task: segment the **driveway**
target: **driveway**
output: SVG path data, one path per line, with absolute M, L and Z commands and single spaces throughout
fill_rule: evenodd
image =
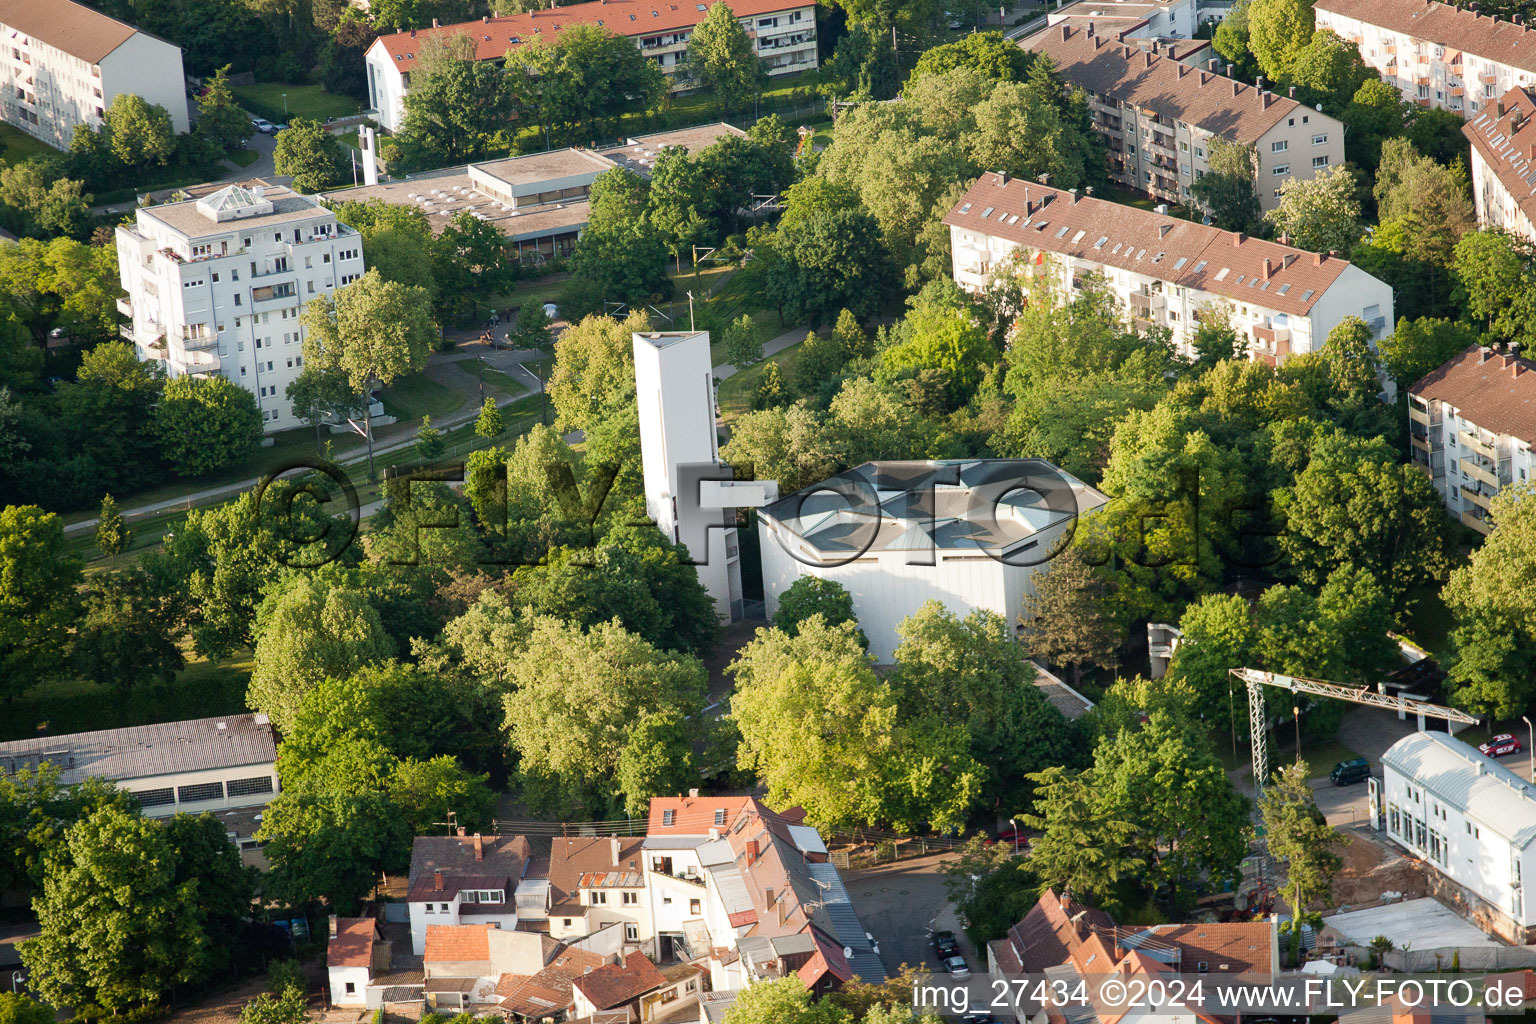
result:
M 944 888 L 939 866 L 952 855 L 940 854 L 843 874 L 860 921 L 875 938 L 887 970 L 894 974 L 904 965 L 924 965 L 937 971 L 928 937 L 932 931 L 950 930 L 955 932 L 973 969 L 985 967 L 985 956 L 978 957 L 961 929 Z
M 275 147 L 275 137 L 259 133 L 252 129 L 247 147 L 258 154 L 258 159 L 247 167 L 242 167 L 232 162 L 227 161 L 223 164 L 226 173 L 218 181 L 239 181 L 254 177 L 264 178 L 270 180 L 275 174 L 273 155 Z

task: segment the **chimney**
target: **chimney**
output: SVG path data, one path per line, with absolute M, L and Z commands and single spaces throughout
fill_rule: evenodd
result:
M 1242 87 L 1241 83 L 1233 79 L 1231 82 L 1232 95 L 1235 97 L 1239 95 Z
M 1327 258 L 1327 254 L 1322 252 L 1313 253 L 1314 257 L 1314 266 L 1322 266 Z
M 1145 67 L 1149 68 L 1153 65 L 1154 55 L 1150 52 L 1144 51 L 1143 54 Z
M 1209 71 L 1214 74 L 1219 72 L 1219 60 L 1214 58 L 1207 61 Z
M 1265 87 L 1265 78 L 1261 75 L 1256 77 L 1256 87 L 1259 91 L 1263 91 Z
M 1080 197 L 1076 188 L 1073 188 L 1068 190 L 1073 206 L 1078 202 Z
M 1210 73 L 1202 71 L 1199 75 L 1199 85 L 1203 86 L 1213 77 Z
M 1491 357 L 1492 350 L 1487 344 L 1479 347 L 1479 364 L 1484 363 Z
M 1503 101 L 1501 98 L 1496 104 L 1497 117 L 1502 118 L 1505 112 L 1505 106 Z
M 457 828 L 456 833 L 459 838 L 465 838 L 467 833 L 466 827 L 461 826 Z
M 1180 63 L 1175 65 L 1178 78 L 1181 79 L 1185 76 L 1190 69 L 1187 65 Z
M 444 881 L 442 872 L 438 871 L 433 873 L 434 891 L 440 892 L 444 890 Z
M 621 857 L 621 840 L 617 837 L 610 837 L 610 844 L 611 860 L 615 865 L 619 864 Z
M 1011 179 L 1009 173 L 1005 171 L 997 172 L 998 178 L 998 187 L 1006 186 Z
M 1290 86 L 1288 92 L 1288 97 L 1293 101 L 1296 97 L 1296 90 L 1294 86 Z
M 415 39 L 417 34 L 415 29 L 410 29 L 410 38 Z
M 473 841 L 475 860 L 477 862 L 483 861 L 483 842 L 482 835 L 478 832 L 473 835 Z
M 1299 257 L 1294 253 L 1288 253 L 1283 256 L 1281 269 L 1286 269 Z
M 1272 275 L 1272 260 L 1267 257 L 1263 261 L 1263 272 L 1262 276 L 1265 281 L 1269 281 Z
M 757 838 L 747 841 L 746 848 L 746 862 L 749 867 L 755 864 L 759 853 L 759 846 Z
M 1234 65 L 1229 62 L 1226 66 L 1226 74 L 1228 77 L 1232 77 L 1234 69 Z
M 432 25 L 433 29 L 438 29 L 440 26 L 439 19 L 433 17 L 432 21 Z
M 1235 232 L 1233 235 L 1233 246 L 1240 246 L 1245 238 L 1244 232 Z
M 491 17 L 487 14 L 482 17 L 482 24 L 488 24 Z
M 336 914 L 331 914 L 328 918 L 328 933 L 330 938 L 336 938 L 338 935 L 338 918 Z
M 1085 36 L 1090 39 L 1096 36 L 1094 24 L 1091 20 L 1087 22 L 1085 33 Z
M 699 795 L 699 788 L 691 788 L 688 792 L 689 798 L 697 798 Z

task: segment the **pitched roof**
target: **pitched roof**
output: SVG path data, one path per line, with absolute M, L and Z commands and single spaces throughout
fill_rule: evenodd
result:
M 1163 54 L 1098 33 L 1089 25 L 1063 23 L 1049 27 L 1022 42 L 1025 48 L 1048 55 L 1065 82 L 1196 125 L 1211 133 L 1246 144 L 1253 143 L 1301 106 L 1294 100 L 1210 71 L 1200 71 Z
M 557 39 L 562 31 L 575 25 L 597 25 L 621 36 L 638 36 L 694 28 L 707 14 L 707 4 L 701 2 L 642 0 L 596 0 L 567 6 L 537 9 L 526 13 L 380 36 L 370 48 L 381 47 L 402 73 L 412 70 L 423 40 L 431 36 L 467 35 L 475 44 L 476 60 L 500 60 L 511 49 L 535 37 Z M 730 6 L 739 19 L 809 6 L 805 0 L 733 0 Z
M 574 987 L 599 1010 L 607 1010 L 626 1004 L 644 994 L 665 986 L 668 980 L 646 955 L 638 951 L 627 954 L 622 965 L 608 964 L 573 980 Z
M 6 0 L 0 8 L 0 23 L 91 64 L 96 64 L 139 31 L 134 27 L 72 0 Z
M 1536 839 L 1536 795 L 1532 784 L 1472 747 L 1441 732 L 1417 732 L 1404 737 L 1392 745 L 1382 756 L 1383 765 L 1396 771 L 1461 811 L 1469 818 L 1507 839 L 1517 848 L 1523 849 Z
M 731 796 L 690 796 L 686 797 L 653 797 L 650 802 L 647 835 L 708 835 L 712 828 L 726 829 L 734 823 L 736 816 L 748 803 L 750 798 Z
M 1499 182 L 1529 219 L 1536 223 L 1536 123 L 1532 116 L 1536 111 L 1536 96 L 1524 88 L 1512 88 L 1503 95 L 1496 105 L 1488 105 L 1460 129 L 1489 167 Z
M 1004 239 L 1025 247 L 1112 266 L 1292 315 L 1305 316 L 1350 264 L 1345 260 L 1091 197 L 1078 196 L 1047 186 L 991 172 L 982 175 L 945 218 L 944 224 Z
M 1536 443 L 1536 371 L 1536 362 L 1472 346 L 1415 383 L 1409 393 L 1427 400 L 1443 401 L 1457 408 L 1462 416 L 1483 429 Z
M 1345 17 L 1529 71 L 1536 71 L 1536 31 L 1501 19 L 1429 0 L 1397 0 L 1387 3 L 1376 0 L 1317 0 L 1314 8 Z
M 1123 949 L 1135 949 L 1144 944 L 1147 948 L 1147 954 L 1157 960 L 1163 950 L 1176 952 L 1183 972 L 1204 962 L 1210 974 L 1268 973 L 1275 964 L 1277 933 L 1270 921 L 1199 923 L 1151 926 L 1143 928 L 1116 927 L 1117 946 Z
M 62 781 L 69 785 L 88 777 L 115 781 L 220 768 L 276 763 L 276 739 L 266 714 L 243 714 L 20 740 L 0 743 L 0 772 L 13 772 L 45 760 L 60 767 Z
M 636 837 L 584 837 L 556 837 L 552 841 L 547 878 L 553 891 L 551 898 L 554 905 L 576 899 L 579 888 L 643 887 L 642 840 Z
M 1102 911 L 1075 903 L 1069 896 L 1059 896 L 1047 888 L 1022 920 L 1009 929 L 1008 937 L 1021 973 L 1036 974 L 1071 960 L 1083 967 L 1100 956 L 1095 965 L 1100 973 L 1108 969 L 1109 952 L 1097 938 L 1096 929 L 1113 928 L 1113 920 Z M 1100 943 L 1085 953 L 1083 946 Z
M 607 963 L 607 958 L 589 951 L 571 947 L 561 947 L 541 970 L 533 976 L 502 974 L 496 990 L 504 1009 L 537 1019 L 571 1007 L 574 980 L 598 970 Z
M 330 967 L 357 967 L 372 968 L 374 943 L 378 935 L 378 925 L 374 918 L 360 918 L 342 918 L 337 921 L 337 933 L 328 939 L 327 962 Z
M 425 963 L 442 962 L 464 962 L 489 961 L 488 933 L 495 925 L 427 925 L 423 959 Z
M 509 880 L 515 882 L 523 877 L 532 854 L 528 841 L 523 836 L 419 836 L 414 839 L 409 874 L 412 902 L 435 897 L 427 895 L 436 888 L 434 875 L 441 872 L 446 886 L 455 879 L 466 879 L 464 886 L 455 883 L 453 891 L 468 886 L 468 881 Z

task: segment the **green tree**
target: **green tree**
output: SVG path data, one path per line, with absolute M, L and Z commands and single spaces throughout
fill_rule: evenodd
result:
M 432 244 L 438 304 L 444 315 L 462 323 L 472 318 L 488 303 L 488 297 L 510 290 L 516 278 L 516 260 L 510 256 L 506 237 L 496 225 L 462 211 L 452 217 Z
M 1031 52 L 1006 39 L 1000 30 L 971 33 L 954 42 L 939 45 L 926 50 L 919 58 L 909 77 L 909 81 L 916 81 L 927 75 L 945 74 L 958 68 L 969 68 L 992 80 L 1020 82 L 1024 80 L 1030 65 Z
M 32 990 L 54 1006 L 78 1006 L 92 1003 L 113 1011 L 158 1002 L 172 985 L 202 982 L 227 964 L 240 914 L 248 913 L 252 881 L 239 864 L 238 851 L 225 839 L 222 826 L 212 818 L 153 821 L 107 806 L 68 828 L 64 851 L 49 862 L 40 896 L 34 901 L 43 931 L 20 950 Z M 216 830 L 220 846 L 207 844 L 208 825 Z
M 640 51 L 631 40 L 600 25 L 578 24 L 563 29 L 557 40 L 539 36 L 520 45 L 507 67 L 522 69 L 524 73 L 513 77 L 517 105 L 531 123 L 543 125 L 557 137 L 588 138 L 626 113 L 647 110 L 656 105 L 666 91 L 666 79 L 659 65 Z
M 939 303 L 921 303 L 908 314 L 899 330 L 900 340 L 880 352 L 877 379 L 886 380 L 914 377 L 924 370 L 934 370 L 950 405 L 959 406 L 969 401 L 986 370 L 997 361 L 999 354 L 978 318 L 968 310 L 956 310 Z
M 1530 281 L 1530 254 L 1526 244 L 1513 236 L 1498 229 L 1470 231 L 1454 246 L 1453 269 L 1465 293 L 1465 309 L 1471 316 L 1485 323 L 1490 333 L 1500 340 L 1521 340 L 1536 331 L 1536 285 Z
M 80 579 L 80 564 L 68 552 L 60 518 L 36 506 L 7 505 L 0 509 L 0 670 L 0 694 L 8 698 L 19 695 L 38 681 L 56 676 L 62 667 L 62 654 L 76 606 L 75 589 Z
M 514 338 L 518 347 L 547 353 L 552 349 L 553 343 L 551 332 L 552 322 L 550 317 L 545 311 L 543 303 L 531 299 L 526 301 L 518 310 Z
M 484 401 L 481 410 L 476 419 L 475 432 L 478 436 L 489 440 L 500 436 L 505 430 L 503 416 L 493 397 L 487 397 Z
M 165 457 L 179 475 L 186 477 L 200 476 L 221 468 L 241 463 L 255 453 L 262 436 L 261 415 L 252 392 L 222 376 L 198 377 L 183 375 L 167 382 L 155 412 L 155 428 Z
M 1036 813 L 1021 816 L 1023 824 L 1042 833 L 1031 841 L 1028 864 L 1044 888 L 1067 889 L 1086 899 L 1105 901 L 1113 897 L 1122 880 L 1132 878 L 1145 866 L 1145 859 L 1131 849 L 1137 826 L 1126 820 L 1118 820 L 1099 795 L 1093 792 L 1089 773 L 1074 773 L 1059 765 L 1041 770 L 1030 777 L 1036 791 Z
M 48 236 L 63 235 L 80 239 L 89 232 L 92 222 L 90 206 L 94 197 L 84 192 L 84 182 L 63 177 L 49 171 L 41 161 L 31 160 L 12 164 L 0 170 L 0 202 L 17 209 L 22 216 L 22 229 L 28 234 Z
M 767 81 L 767 74 L 758 59 L 753 41 L 742 27 L 732 9 L 724 2 L 711 3 L 705 18 L 697 26 L 689 37 L 684 71 L 688 79 L 713 92 L 716 108 L 722 116 L 744 109 L 760 96 Z
M 1190 687 L 1198 696 L 1202 706 L 1214 709 L 1227 702 L 1231 718 L 1231 695 L 1233 680 L 1229 673 L 1234 668 L 1257 667 L 1257 629 L 1247 600 L 1238 594 L 1205 594 L 1187 607 L 1179 621 L 1179 627 L 1183 635 L 1169 668 L 1169 677 Z
M 148 573 L 137 567 L 129 572 L 106 577 L 85 600 L 82 614 L 76 624 L 70 662 L 82 677 L 113 686 L 122 694 L 136 686 L 170 682 L 186 662 L 177 641 L 181 632 L 179 598 L 161 593 Z
M 566 313 L 601 309 L 604 302 L 615 301 L 638 307 L 654 299 L 670 296 L 673 285 L 666 271 L 667 241 L 645 213 L 649 184 L 634 172 L 620 166 L 602 174 L 594 181 L 590 200 L 592 212 L 588 225 L 579 238 L 571 259 L 572 281 L 559 304 Z
M 304 992 L 288 990 L 278 994 L 262 993 L 241 1009 L 238 1019 L 240 1024 L 304 1024 L 311 1019 L 307 1007 L 307 998 Z
M 577 430 L 588 432 L 601 421 L 614 416 L 621 410 L 634 404 L 634 368 L 632 344 L 632 333 L 650 330 L 646 314 L 636 312 L 621 321 L 605 316 L 589 316 L 565 330 L 555 344 L 555 363 L 546 388 L 556 413 L 556 428 L 562 432 Z
M 1534 593 L 1525 581 L 1536 568 L 1536 505 L 1528 482 L 1501 489 L 1491 502 L 1491 516 L 1497 527 L 1471 554 L 1467 564 L 1452 571 L 1441 595 L 1453 615 L 1451 678 L 1457 682 L 1452 701 L 1462 708 L 1503 718 L 1521 714 L 1536 694 L 1536 668 L 1532 610 Z
M 782 371 L 777 362 L 769 362 L 764 366 L 756 387 L 752 393 L 751 404 L 753 411 L 760 411 L 780 406 L 787 399 L 786 386 Z
M 1234 71 L 1238 77 L 1245 79 L 1254 78 L 1260 71 L 1250 49 L 1249 0 L 1237 0 L 1217 26 L 1212 37 L 1212 49 L 1234 65 Z
M 763 357 L 763 343 L 750 314 L 742 314 L 727 327 L 722 338 L 726 360 L 739 370 L 760 361 Z
M 1041 887 L 1027 860 L 1017 856 L 1009 844 L 999 843 L 989 844 L 984 834 L 977 834 L 967 841 L 957 857 L 941 864 L 939 870 L 943 877 L 945 890 L 973 944 L 982 949 L 987 943 L 1002 937 L 1031 910 L 1039 898 Z
M 797 635 L 801 624 L 814 616 L 820 616 L 824 625 L 835 628 L 848 621 L 857 626 L 852 597 L 840 583 L 817 576 L 802 575 L 780 594 L 772 622 L 774 627 L 792 637 Z M 867 647 L 867 642 L 861 631 L 856 631 L 861 646 Z
M 366 596 L 352 589 L 333 586 L 321 579 L 296 575 L 268 594 L 257 611 L 254 633 L 256 641 L 255 662 L 247 697 L 251 708 L 267 713 L 279 729 L 288 730 L 304 694 L 327 676 L 345 676 L 367 664 L 391 657 L 395 652 L 377 612 Z
M 1293 177 L 1281 184 L 1279 205 L 1264 216 L 1275 231 L 1289 237 L 1290 244 L 1306 250 L 1325 252 L 1348 252 L 1360 238 L 1363 227 L 1355 177 L 1345 165 L 1339 163 L 1307 179 Z
M 1474 328 L 1460 321 L 1424 317 L 1410 321 L 1405 317 L 1399 319 L 1394 333 L 1380 342 L 1382 360 L 1390 376 L 1403 388 L 1407 388 L 1427 374 L 1478 342 L 1479 334 Z
M 105 114 L 112 155 L 123 165 L 132 168 L 145 168 L 152 164 L 165 165 L 175 151 L 176 137 L 170 116 L 164 107 L 149 103 L 135 93 L 119 93 L 113 99 Z
M 1341 115 L 1341 119 L 1353 129 L 1346 136 L 1346 157 L 1369 174 L 1379 164 L 1383 141 L 1401 133 L 1404 127 L 1407 105 L 1398 89 L 1377 77 L 1370 77 L 1360 85 Z
M 486 776 L 467 772 L 454 756 L 440 755 L 426 760 L 411 758 L 403 759 L 395 766 L 386 783 L 387 791 L 413 834 L 425 834 L 432 830 L 451 813 L 458 819 L 468 823 L 489 821 L 494 813 L 496 797 L 486 784 Z
M 827 322 L 845 307 L 859 316 L 870 316 L 877 312 L 895 285 L 894 271 L 876 220 L 860 209 L 845 209 L 834 212 L 814 211 L 806 217 L 781 224 L 777 231 L 763 237 L 768 261 L 764 297 L 779 310 L 781 320 Z
M 293 117 L 288 128 L 277 134 L 273 156 L 275 173 L 292 176 L 294 189 L 302 193 L 312 193 L 321 191 L 340 183 L 344 163 L 340 142 L 326 130 L 320 122 L 304 117 Z
M 795 974 L 745 988 L 724 1016 L 724 1024 L 849 1024 L 849 1016 L 826 1001 L 812 1003 L 812 993 Z
M 1248 7 L 1249 47 L 1261 70 L 1273 82 L 1289 81 L 1296 61 L 1313 36 L 1315 20 L 1312 4 L 1307 0 L 1251 0 Z
M 239 106 L 229 82 L 230 65 L 226 64 L 205 81 L 204 91 L 197 99 L 199 113 L 197 131 L 211 140 L 225 153 L 234 152 L 249 135 L 252 129 L 248 119 Z
M 411 165 L 438 166 L 463 163 L 506 151 L 505 134 L 512 112 L 512 92 L 506 73 L 492 61 L 449 59 L 431 73 L 421 77 L 413 75 L 397 140 Z
M 824 416 L 801 403 L 748 413 L 738 417 L 733 426 L 731 437 L 721 450 L 722 457 L 734 467 L 753 467 L 756 478 L 777 480 L 784 495 L 825 479 L 834 473 L 844 462 L 837 439 Z
M 1286 864 L 1286 881 L 1283 888 L 1291 908 L 1293 922 L 1300 922 L 1314 903 L 1331 904 L 1333 879 L 1344 861 L 1335 850 L 1349 844 L 1350 838 L 1327 824 L 1326 819 L 1315 803 L 1305 767 L 1298 763 L 1281 769 L 1264 792 L 1259 807 L 1270 855 Z M 1299 949 L 1302 936 L 1301 928 L 1293 925 L 1292 932 L 1295 948 Z
M 362 202 L 352 201 L 339 204 L 336 208 L 338 220 L 356 229 L 362 237 L 366 268 L 377 270 L 386 281 L 422 287 L 430 296 L 435 296 L 438 287 L 434 275 L 433 230 L 423 209 L 389 204 L 377 199 Z
M 427 462 L 433 462 L 441 457 L 446 447 L 442 432 L 431 425 L 430 416 L 423 415 L 421 426 L 417 430 L 415 447 L 418 457 Z
M 636 817 L 646 814 L 652 798 L 685 791 L 699 776 L 693 749 L 697 731 L 676 711 L 643 714 L 629 730 L 615 767 L 615 781 L 624 801 L 625 813 Z
M 9 992 L 0 993 L 0 1024 L 53 1024 L 56 1018 L 53 1010 L 33 1000 L 25 995 Z
M 1207 212 L 1218 227 L 1231 231 L 1253 232 L 1260 225 L 1261 205 L 1254 183 L 1256 158 L 1253 147 L 1212 138 L 1209 145 L 1208 168 L 1204 176 L 1190 186 L 1191 195 Z
M 1322 29 L 1313 33 L 1309 42 L 1293 55 L 1289 71 L 1289 81 L 1300 90 L 1306 102 L 1319 105 L 1332 116 L 1342 116 L 1364 83 L 1380 77 L 1364 62 L 1355 43 L 1343 39 L 1330 29 Z
M 28 898 L 43 884 L 46 863 L 63 852 L 66 829 L 108 803 L 131 814 L 136 799 L 93 777 L 71 786 L 61 782 L 62 766 L 43 760 L 34 767 L 22 767 L 0 776 L 0 853 L 0 882 L 6 889 Z
M 1079 549 L 1067 546 L 1055 556 L 1047 569 L 1033 579 L 1033 594 L 1026 597 L 1019 619 L 1019 638 L 1028 650 L 1054 664 L 1071 666 L 1075 683 L 1080 683 L 1084 664 L 1112 669 L 1118 660 L 1118 649 L 1122 632 L 1111 610 L 1112 591 L 1105 581 L 1096 574 Z
M 97 518 L 96 539 L 98 548 L 105 556 L 112 557 L 126 550 L 131 539 L 131 533 L 112 496 L 109 492 L 103 496 Z

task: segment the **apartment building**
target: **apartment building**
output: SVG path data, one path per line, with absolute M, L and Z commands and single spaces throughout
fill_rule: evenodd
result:
M 1226 4 L 1219 5 L 1218 11 L 1206 8 L 1195 0 L 1117 0 L 1110 4 L 1100 0 L 1078 0 L 1047 12 L 1047 26 L 1055 26 L 1064 22 L 1084 26 L 1091 20 L 1097 29 L 1118 38 L 1122 32 L 1127 38 L 1150 39 L 1192 39 L 1202 21 L 1217 20 L 1226 13 Z
M 1387 834 L 1396 843 L 1431 867 L 1431 884 L 1481 926 L 1515 945 L 1530 943 L 1536 936 L 1536 910 L 1523 899 L 1523 877 L 1527 871 L 1536 872 L 1536 793 L 1532 783 L 1468 745 L 1444 733 L 1420 731 L 1400 739 L 1382 755 L 1382 803 L 1385 807 Z
M 0 114 L 5 121 L 56 148 L 68 150 L 77 124 L 99 127 L 115 96 L 133 93 L 167 110 L 177 133 L 189 130 L 189 120 L 181 49 L 73 0 L 7 0 L 0 8 L 0 96 Z
M 1266 88 L 1262 79 L 1250 85 L 1221 74 L 1219 62 L 1211 58 L 1198 68 L 1186 61 L 1201 43 L 1136 40 L 1125 34 L 1104 33 L 1092 19 L 1080 24 L 1064 23 L 1044 29 L 1023 43 L 1028 49 L 1049 55 L 1065 82 L 1086 91 L 1095 127 L 1105 140 L 1111 179 L 1170 203 L 1189 204 L 1191 185 L 1205 175 L 1214 137 L 1253 147 L 1257 156 L 1256 188 L 1265 211 L 1278 206 L 1281 185 L 1292 179 L 1305 180 L 1344 159 L 1344 126 L 1335 119 Z
M 990 172 L 979 179 L 944 220 L 951 230 L 954 280 L 969 292 L 985 291 L 995 267 L 1019 253 L 1055 277 L 1058 288 L 1075 289 L 1084 275 L 1101 275 L 1137 327 L 1167 326 L 1180 353 L 1193 359 L 1192 341 L 1202 315 L 1223 308 L 1235 330 L 1248 340 L 1250 356 L 1276 365 L 1292 355 L 1320 349 L 1333 329 L 1348 316 L 1361 317 L 1379 340 L 1394 322 L 1392 287 L 1343 259 L 1077 194 Z
M 523 836 L 498 836 L 466 835 L 463 828 L 454 836 L 417 836 L 413 842 L 407 894 L 412 950 L 419 955 L 423 952 L 430 927 L 472 925 L 514 929 L 519 920 L 517 896 L 522 880 L 529 870 L 533 852 Z
M 520 45 L 535 38 L 558 40 L 561 31 L 576 25 L 595 25 L 631 39 L 670 76 L 686 61 L 687 43 L 695 26 L 707 16 L 708 4 L 651 0 L 593 0 L 566 6 L 544 8 L 516 15 L 484 17 L 476 21 L 403 32 L 378 37 L 365 54 L 370 104 L 380 125 L 392 132 L 398 130 L 404 115 L 404 100 L 422 41 L 432 36 L 467 35 L 476 45 L 476 59 L 501 61 Z M 784 75 L 818 67 L 815 4 L 797 0 L 740 0 L 730 6 L 754 43 L 759 60 L 770 75 Z
M 1503 488 L 1529 480 L 1536 466 L 1530 447 L 1536 442 L 1536 371 L 1536 364 L 1520 356 L 1517 342 L 1502 353 L 1486 346 L 1473 346 L 1415 383 L 1409 390 L 1409 438 L 1412 463 L 1429 476 L 1451 514 L 1485 535 L 1494 526 L 1488 512 L 1491 499 Z
M 1356 44 L 1364 61 L 1401 90 L 1405 98 L 1418 104 L 1454 110 L 1468 117 L 1483 110 L 1511 89 L 1529 86 L 1536 78 L 1536 34 L 1517 20 L 1507 21 L 1476 12 L 1475 6 L 1464 9 L 1431 0 L 1402 0 L 1386 4 L 1375 0 L 1316 0 L 1315 28 L 1327 29 Z
M 1536 112 L 1536 97 L 1529 88 L 1510 89 L 1494 104 L 1474 115 L 1461 129 L 1471 145 L 1471 177 L 1478 221 L 1481 226 L 1499 228 L 1536 242 L 1536 130 L 1531 115 Z
M 163 361 L 170 376 L 220 373 L 256 394 L 265 431 L 272 432 L 305 425 L 284 394 L 303 368 L 301 310 L 309 301 L 350 283 L 364 273 L 361 238 L 315 199 L 253 178 L 197 198 L 137 209 L 135 222 L 115 229 L 121 284 L 129 296 L 119 300 L 119 311 L 132 322 L 122 325 L 122 337 L 133 344 L 140 358 Z

